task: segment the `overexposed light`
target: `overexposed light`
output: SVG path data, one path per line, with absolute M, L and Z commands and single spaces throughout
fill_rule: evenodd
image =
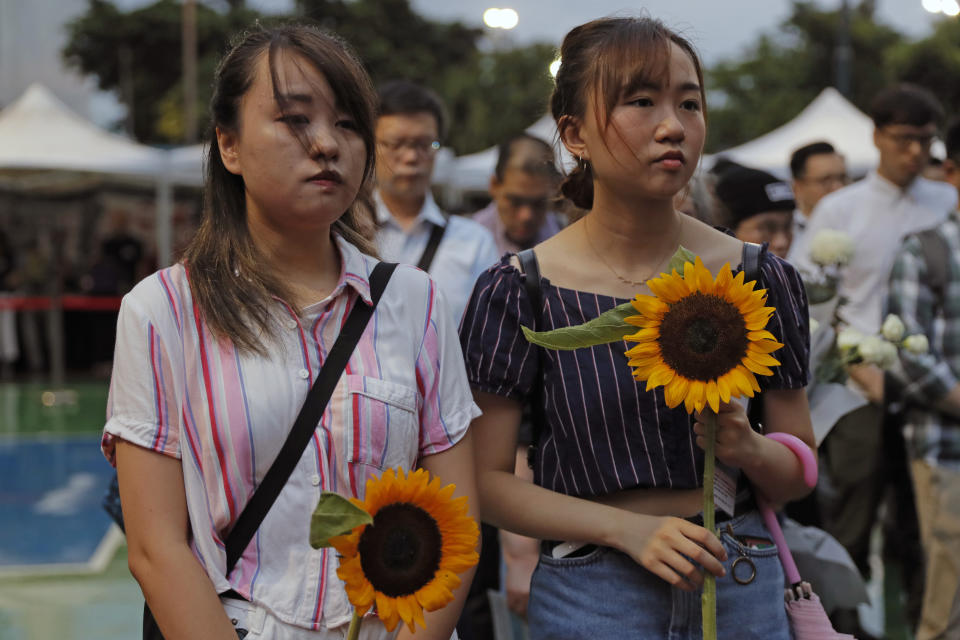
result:
M 512 29 L 516 27 L 519 21 L 518 13 L 513 9 L 509 8 L 501 9 L 501 28 L 506 29 Z
M 549 72 L 552 77 L 556 77 L 557 74 L 561 65 L 561 60 L 556 58 L 549 66 Z
M 958 4 L 957 0 L 942 0 L 942 11 L 945 15 L 953 17 L 960 15 L 960 4 Z
M 483 20 L 486 25 L 491 28 L 511 29 L 517 26 L 519 19 L 517 12 L 509 8 L 488 8 L 483 15 Z
M 922 5 L 924 9 L 931 13 L 938 13 L 942 10 L 943 6 L 942 0 L 922 0 Z

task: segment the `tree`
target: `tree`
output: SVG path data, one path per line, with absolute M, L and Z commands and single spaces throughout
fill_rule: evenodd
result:
M 835 83 L 835 57 L 838 45 L 842 18 L 839 10 L 823 11 L 812 2 L 794 0 L 791 17 L 781 25 L 779 35 L 762 35 L 741 60 L 721 62 L 708 71 L 708 99 L 719 101 L 719 105 L 710 111 L 709 150 L 716 151 L 731 147 L 763 134 L 792 119 L 824 88 Z M 861 109 L 867 109 L 872 96 L 883 87 L 895 80 L 894 74 L 884 62 L 893 49 L 905 41 L 903 36 L 892 28 L 874 21 L 874 2 L 864 0 L 851 12 L 850 37 L 853 52 L 851 101 Z
M 344 37 L 356 50 L 376 84 L 400 77 L 428 85 L 444 98 L 451 113 L 452 124 L 447 142 L 460 154 L 485 148 L 530 125 L 543 114 L 552 84 L 546 70 L 553 57 L 553 47 L 538 44 L 506 51 L 483 52 L 478 46 L 483 30 L 457 22 L 435 22 L 418 15 L 407 0 L 296 0 L 294 16 L 271 16 L 269 20 L 293 19 L 316 23 Z M 181 74 L 181 0 L 159 0 L 138 10 L 123 13 L 109 0 L 90 0 L 87 12 L 69 24 L 69 40 L 63 54 L 68 64 L 97 77 L 100 88 L 115 91 L 132 112 L 131 132 L 140 141 L 151 143 L 179 143 L 184 132 Z M 241 0 L 210 0 L 197 3 L 198 67 L 198 130 L 203 130 L 215 66 L 231 36 L 261 17 Z
M 936 27 L 932 35 L 914 43 L 905 43 L 893 48 L 889 56 L 889 64 L 896 78 L 900 81 L 915 83 L 930 90 L 940 99 L 950 119 L 955 116 L 960 105 L 960 49 L 957 45 L 960 41 L 960 21 L 953 19 L 944 19 Z
M 96 75 L 100 89 L 117 92 L 121 101 L 132 111 L 132 133 L 138 140 L 149 143 L 176 143 L 182 139 L 183 126 L 181 109 L 183 92 L 181 81 L 181 3 L 174 0 L 162 0 L 130 12 L 122 12 L 108 0 L 90 0 L 87 12 L 68 24 L 69 40 L 63 52 L 65 61 L 85 74 Z M 232 34 L 253 22 L 260 14 L 243 7 L 243 2 L 230 2 L 232 9 L 222 14 L 199 2 L 197 8 L 198 72 L 198 131 L 206 125 L 206 105 L 209 101 L 213 71 Z

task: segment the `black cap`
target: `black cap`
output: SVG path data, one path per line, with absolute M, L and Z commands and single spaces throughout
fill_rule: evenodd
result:
M 730 213 L 731 222 L 735 225 L 745 219 L 760 213 L 770 211 L 793 211 L 796 207 L 793 193 L 789 184 L 764 171 L 734 164 L 726 167 L 719 174 L 715 189 L 717 197 Z

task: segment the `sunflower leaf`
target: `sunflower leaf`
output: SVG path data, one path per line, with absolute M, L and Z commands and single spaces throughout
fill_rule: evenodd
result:
M 529 342 L 553 350 L 570 350 L 620 341 L 624 336 L 637 332 L 637 328 L 624 322 L 626 317 L 639 314 L 629 302 L 620 305 L 583 324 L 538 333 L 522 325 L 523 333 Z
M 684 273 L 684 265 L 688 262 L 694 264 L 697 255 L 680 245 L 677 250 L 671 258 L 664 273 L 671 274 L 675 269 L 681 277 Z
M 369 513 L 358 507 L 341 495 L 330 492 L 322 492 L 320 499 L 312 515 L 310 531 L 310 543 L 313 548 L 331 547 L 330 538 L 350 533 L 355 527 L 366 524 L 371 524 L 373 520 Z

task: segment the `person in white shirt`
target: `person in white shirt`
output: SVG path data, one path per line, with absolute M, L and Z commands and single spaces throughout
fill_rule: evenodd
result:
M 444 130 L 444 110 L 440 99 L 431 90 L 400 79 L 385 84 L 379 90 L 379 115 L 376 126 L 378 157 L 376 168 L 377 191 L 375 195 L 376 215 L 379 228 L 377 242 L 381 257 L 385 260 L 416 265 L 430 274 L 448 299 L 455 320 L 459 321 L 476 280 L 482 271 L 496 263 L 499 256 L 492 234 L 480 224 L 461 216 L 449 216 L 439 209 L 429 190 L 436 155 Z
M 793 152 L 790 159 L 790 166 L 792 178 L 791 184 L 797 206 L 793 215 L 793 238 L 796 243 L 805 233 L 809 219 L 815 207 L 823 197 L 847 185 L 849 181 L 844 157 L 829 143 L 824 141 L 818 141 L 802 146 Z
M 880 153 L 879 166 L 864 179 L 824 197 L 815 208 L 804 237 L 791 248 L 789 259 L 802 271 L 813 271 L 808 245 L 822 228 L 845 231 L 855 241 L 855 255 L 841 273 L 838 292 L 847 301 L 838 313 L 845 324 L 869 335 L 879 333 L 890 272 L 897 252 L 905 235 L 941 224 L 957 206 L 957 191 L 948 184 L 929 181 L 920 175 L 929 160 L 930 148 L 944 111 L 928 91 L 912 85 L 898 85 L 882 91 L 873 101 L 871 115 L 875 125 L 874 142 Z M 871 402 L 839 419 L 824 442 L 826 466 L 837 496 L 825 514 L 824 528 L 844 544 L 863 573 L 868 576 L 869 540 L 886 487 L 891 484 L 901 489 L 910 487 L 900 429 L 883 429 L 883 372 L 874 365 L 857 365 L 847 368 L 851 379 Z M 917 622 L 923 580 L 917 581 L 916 567 L 903 567 L 908 589 L 907 616 Z M 901 502 L 894 506 L 899 530 L 910 528 L 911 509 L 904 509 Z M 885 463 L 893 462 L 904 472 L 901 477 Z M 912 527 L 916 528 L 916 515 L 912 513 Z

